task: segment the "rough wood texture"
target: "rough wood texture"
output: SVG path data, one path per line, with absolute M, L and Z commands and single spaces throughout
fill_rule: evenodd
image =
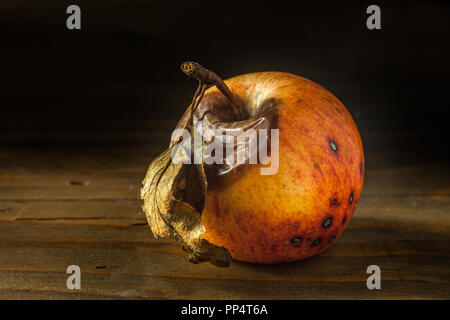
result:
M 448 169 L 440 166 L 400 166 L 387 170 L 377 164 L 377 158 L 386 159 L 382 154 L 369 154 L 373 168 L 368 168 L 365 189 L 358 209 L 348 228 L 340 240 L 322 255 L 303 261 L 279 265 L 257 265 L 235 262 L 227 269 L 220 269 L 207 264 L 194 265 L 189 263 L 185 254 L 171 241 L 154 239 L 141 212 L 138 191 L 148 161 L 154 154 L 152 150 L 135 148 L 127 151 L 142 156 L 130 158 L 125 150 L 104 151 L 101 158 L 95 149 L 65 155 L 71 161 L 65 161 L 52 151 L 34 153 L 32 164 L 24 152 L 11 150 L 2 153 L 0 164 L 4 169 L 0 174 L 0 298 L 110 298 L 191 299 L 224 298 L 228 299 L 401 298 L 450 298 L 450 207 Z M 82 289 L 75 291 L 66 290 L 66 267 L 72 264 L 79 265 L 82 271 Z M 368 290 L 366 286 L 366 267 L 373 264 L 380 265 L 382 272 L 382 290 Z M 13 161 L 16 166 L 7 168 Z

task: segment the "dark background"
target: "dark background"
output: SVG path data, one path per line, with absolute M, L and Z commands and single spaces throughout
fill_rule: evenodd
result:
M 186 60 L 196 60 L 225 78 L 253 71 L 284 71 L 304 76 L 326 87 L 346 105 L 359 127 L 370 166 L 370 151 L 391 150 L 405 161 L 447 161 L 449 153 L 449 102 L 450 5 L 444 1 L 392 2 L 376 1 L 382 11 L 382 30 L 366 29 L 366 9 L 372 2 L 314 2 L 180 1 L 132 1 L 9 1 L 0 3 L 1 51 L 1 87 L 0 146 L 6 148 L 25 148 L 38 150 L 95 147 L 156 145 L 162 149 L 168 143 L 170 131 L 191 100 L 196 84 L 179 71 L 179 65 Z M 71 4 L 80 5 L 82 13 L 82 30 L 74 31 L 66 29 L 66 7 Z

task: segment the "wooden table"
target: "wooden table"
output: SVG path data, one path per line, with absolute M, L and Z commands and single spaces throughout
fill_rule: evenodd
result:
M 230 268 L 217 268 L 209 264 L 192 265 L 179 247 L 171 241 L 154 239 L 141 211 L 138 193 L 147 164 L 157 150 L 133 148 L 109 149 L 94 148 L 68 151 L 9 150 L 0 155 L 0 165 L 5 169 L 0 174 L 0 298 L 87 298 L 204 299 L 329 299 L 354 298 L 358 299 L 385 298 L 450 298 L 450 262 L 449 167 L 399 165 L 385 170 L 384 162 L 396 157 L 393 153 L 381 153 L 367 154 L 369 161 L 363 195 L 355 215 L 341 239 L 331 248 L 322 254 L 304 261 L 277 265 L 261 265 L 233 262 Z M 79 265 L 82 275 L 82 289 L 70 291 L 66 287 L 66 268 L 70 265 Z M 378 265 L 381 269 L 381 290 L 368 290 L 366 285 L 368 265 Z

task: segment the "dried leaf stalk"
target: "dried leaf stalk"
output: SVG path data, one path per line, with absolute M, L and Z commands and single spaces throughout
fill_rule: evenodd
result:
M 142 183 L 141 197 L 144 201 L 143 208 L 148 222 L 155 237 L 173 237 L 189 255 L 190 261 L 196 263 L 207 261 L 219 267 L 228 267 L 231 257 L 226 248 L 209 243 L 200 236 L 206 231 L 201 219 L 201 215 L 206 200 L 207 182 L 203 164 L 185 164 L 182 160 L 186 155 L 192 158 L 194 149 L 191 145 L 190 151 L 186 151 L 183 147 L 179 147 L 180 138 L 172 145 L 151 162 L 145 178 Z M 225 84 L 214 72 L 206 69 L 194 62 L 183 63 L 181 68 L 186 74 L 199 80 L 199 86 L 192 100 L 190 117 L 184 126 L 193 134 L 193 115 L 201 100 L 208 84 L 216 85 L 221 92 L 229 99 L 236 113 L 243 119 L 245 115 L 239 103 Z M 192 153 L 187 155 L 186 152 Z

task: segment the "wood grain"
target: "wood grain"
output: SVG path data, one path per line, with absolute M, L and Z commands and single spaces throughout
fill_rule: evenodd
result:
M 51 150 L 35 155 L 32 162 L 12 151 L 2 153 L 1 161 L 6 169 L 0 173 L 0 298 L 12 298 L 103 299 L 107 298 L 180 299 L 306 299 L 437 298 L 450 299 L 450 240 L 449 193 L 443 177 L 444 168 L 440 166 L 394 166 L 390 169 L 383 169 L 383 164 L 378 165 L 374 154 L 373 170 L 368 169 L 364 192 L 355 215 L 344 234 L 334 246 L 319 256 L 303 261 L 278 265 L 256 265 L 234 261 L 229 269 L 219 269 L 208 264 L 192 265 L 183 252 L 172 240 L 154 240 L 141 211 L 138 190 L 148 162 L 156 151 L 138 148 L 129 152 L 141 157 L 129 157 L 120 150 L 109 149 L 98 156 L 95 151 L 86 149 L 81 155 L 64 155 L 72 160 L 68 162 Z M 66 268 L 72 264 L 79 265 L 82 271 L 82 289 L 73 292 L 65 288 Z M 373 264 L 380 265 L 382 272 L 382 290 L 367 290 L 366 285 L 366 267 Z M 14 160 L 16 166 L 6 166 Z

